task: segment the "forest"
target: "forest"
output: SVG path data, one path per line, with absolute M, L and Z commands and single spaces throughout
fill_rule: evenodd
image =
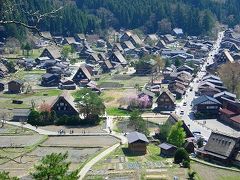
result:
M 40 31 L 49 31 L 55 35 L 61 35 L 70 36 L 79 33 L 99 33 L 111 27 L 117 29 L 117 30 L 121 28 L 132 29 L 138 28 L 142 30 L 146 33 L 168 33 L 173 27 L 180 27 L 189 35 L 206 35 L 214 28 L 215 22 L 219 21 L 220 23 L 228 25 L 232 27 L 240 22 L 240 18 L 239 14 L 240 8 L 240 4 L 238 0 L 130 0 L 49 0 L 0 0 L 0 4 L 4 5 L 0 7 L 0 18 L 5 14 L 7 19 L 16 19 L 30 24 L 33 20 L 29 15 L 24 12 L 29 11 L 33 12 L 38 10 L 43 13 L 48 12 L 57 7 L 61 6 L 65 7 L 55 15 L 57 16 L 53 18 L 47 18 L 40 22 L 39 27 Z M 20 28 L 12 24 L 10 25 L 5 25 L 5 31 L 0 31 L 0 36 L 6 37 L 9 36 L 14 36 L 18 38 L 24 37 L 25 32 L 24 28 Z M 7 11 L 6 12 L 7 4 L 16 4 L 14 13 L 6 15 Z

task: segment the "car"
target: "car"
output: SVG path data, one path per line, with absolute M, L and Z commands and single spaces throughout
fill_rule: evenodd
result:
M 182 111 L 181 110 L 180 115 L 184 115 L 184 111 Z
M 187 102 L 185 102 L 184 101 L 183 106 L 186 106 L 187 104 Z
M 194 88 L 190 88 L 190 91 L 194 90 L 192 89 Z

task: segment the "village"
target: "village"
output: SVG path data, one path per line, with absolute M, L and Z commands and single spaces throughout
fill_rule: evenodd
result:
M 145 34 L 132 30 L 109 31 L 105 38 L 95 34 L 77 34 L 72 37 L 52 36 L 50 32 L 41 32 L 42 36 L 33 35 L 34 39 L 29 47 L 8 46 L 9 42 L 5 41 L 0 42 L 0 114 L 2 125 L 0 132 L 0 143 L 1 149 L 0 170 L 4 170 L 23 179 L 27 179 L 34 163 L 38 162 L 43 156 L 52 152 L 69 152 L 70 169 L 80 169 L 80 179 L 189 179 L 192 172 L 197 173 L 196 179 L 207 179 L 211 176 L 216 179 L 240 178 L 240 108 L 239 93 L 229 88 L 224 76 L 235 75 L 229 67 L 238 67 L 240 60 L 240 32 L 234 29 L 222 28 L 215 37 L 205 37 L 187 36 L 181 28 L 174 28 L 171 34 Z M 175 127 L 183 130 L 184 141 L 179 144 L 174 144 L 178 139 L 177 135 L 170 139 Z M 183 158 L 176 164 L 176 154 L 186 152 L 189 158 Z M 229 68 L 229 72 L 224 70 L 225 65 Z M 239 80 L 235 80 L 237 84 L 235 90 L 239 85 Z

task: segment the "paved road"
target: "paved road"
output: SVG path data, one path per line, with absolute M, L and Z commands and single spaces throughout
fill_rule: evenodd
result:
M 224 33 L 225 32 L 221 32 L 218 34 L 218 38 L 215 43 L 212 50 L 209 53 L 209 55 L 203 65 L 201 69 L 197 74 L 196 78 L 190 83 L 189 88 L 186 93 L 186 94 L 181 102 L 182 103 L 177 104 L 177 106 L 176 111 L 177 115 L 181 116 L 179 112 L 184 111 L 184 113 L 182 116 L 182 118 L 187 125 L 189 125 L 191 131 L 200 131 L 204 138 L 207 139 L 208 139 L 211 133 L 211 130 L 206 128 L 194 121 L 194 118 L 192 110 L 191 104 L 194 98 L 196 98 L 195 92 L 198 91 L 199 82 L 206 73 L 206 67 L 208 64 L 212 64 L 214 61 L 214 55 L 218 53 L 220 46 Z M 185 107 L 182 102 L 186 102 L 187 104 Z M 190 89 L 191 88 L 194 90 L 190 91 Z

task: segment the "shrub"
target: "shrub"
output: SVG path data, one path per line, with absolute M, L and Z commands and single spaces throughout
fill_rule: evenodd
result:
M 179 148 L 176 152 L 174 156 L 174 162 L 178 164 L 184 162 L 186 159 L 186 161 L 190 161 L 189 155 L 187 151 L 183 148 Z

